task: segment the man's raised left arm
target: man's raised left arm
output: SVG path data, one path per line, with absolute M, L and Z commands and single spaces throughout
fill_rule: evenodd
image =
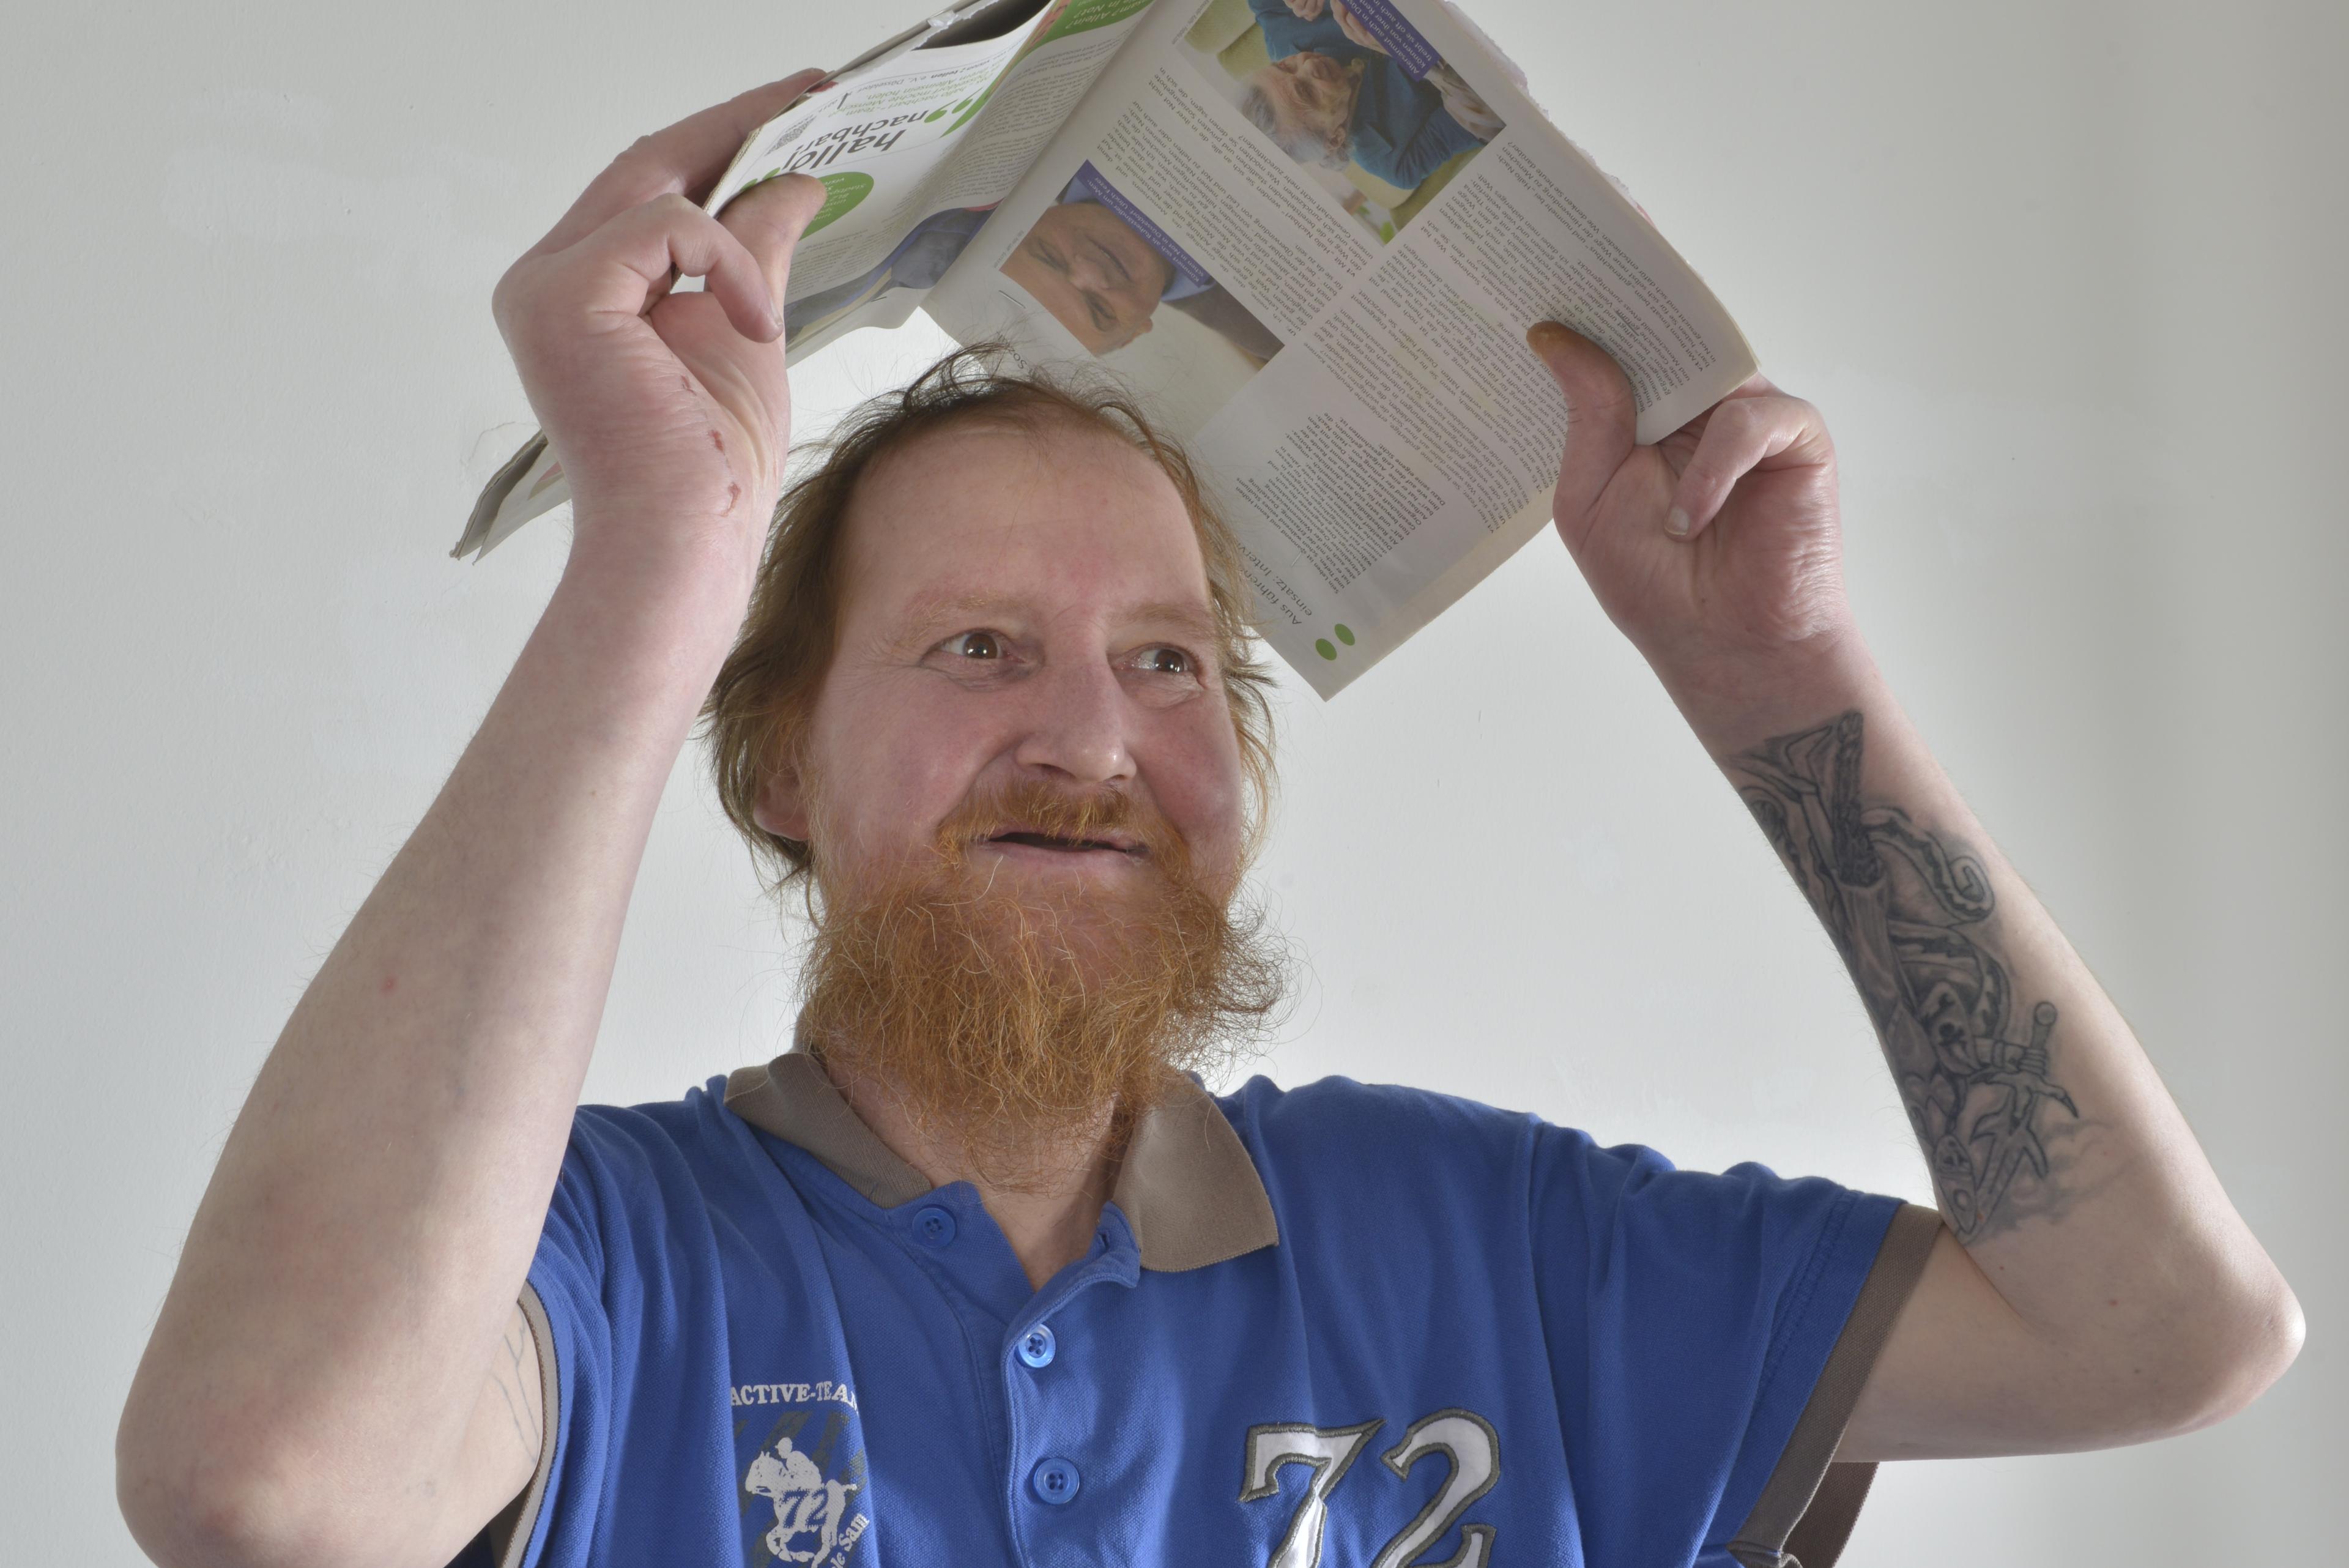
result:
M 1635 447 L 1630 388 L 1601 349 L 1552 323 L 1528 338 L 1557 376 L 1569 405 L 1569 434 L 1554 506 L 1557 526 L 1604 609 L 1641 651 L 1744 801 L 1843 954 L 1873 1021 L 1930 1171 L 1945 1227 L 1870 1372 L 1836 1456 L 1849 1460 L 2055 1451 L 2119 1446 L 2204 1427 L 2244 1407 L 2290 1366 L 2304 1332 L 2296 1299 L 2234 1208 L 2129 1027 L 2026 886 L 2004 861 L 1899 710 L 1853 625 L 1842 589 L 1834 452 L 1816 411 L 1757 378 L 1664 442 Z

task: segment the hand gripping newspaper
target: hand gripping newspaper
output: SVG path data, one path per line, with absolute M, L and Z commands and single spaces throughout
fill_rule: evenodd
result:
M 1185 441 L 1206 488 L 1246 546 L 1260 635 L 1326 700 L 1464 595 L 1544 526 L 1567 428 L 1564 400 L 1524 336 L 1537 320 L 1557 319 L 1608 348 L 1632 382 L 1643 443 L 1683 425 L 1756 370 L 1753 351 L 1721 305 L 1624 192 L 1545 119 L 1500 51 L 1444 0 L 976 0 L 913 28 L 843 67 L 750 137 L 702 204 L 712 214 L 753 183 L 797 171 L 821 180 L 828 197 L 798 246 L 790 275 L 784 346 L 792 363 L 859 327 L 900 325 L 919 306 L 959 343 L 1002 339 L 1030 363 L 1087 356 L 1117 371 L 1164 429 Z M 568 499 L 560 454 L 539 434 L 491 479 L 452 554 L 478 558 L 524 522 Z

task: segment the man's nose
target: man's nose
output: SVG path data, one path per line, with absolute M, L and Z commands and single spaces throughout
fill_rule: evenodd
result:
M 1078 784 L 1092 785 L 1131 779 L 1135 770 L 1128 742 L 1128 704 L 1122 685 L 1104 659 L 1098 659 L 1050 666 L 1026 683 L 1031 702 L 1027 730 L 1014 752 L 1020 765 L 1056 773 Z

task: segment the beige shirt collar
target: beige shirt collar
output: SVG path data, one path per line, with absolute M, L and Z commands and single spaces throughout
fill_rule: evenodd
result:
M 1210 1095 L 1185 1075 L 1170 1097 L 1143 1115 L 1133 1134 L 1111 1194 L 1134 1234 L 1142 1267 L 1154 1271 L 1180 1272 L 1208 1266 L 1278 1242 L 1279 1233 L 1269 1199 L 1245 1146 Z M 736 1070 L 729 1078 L 724 1103 L 748 1124 L 804 1149 L 875 1205 L 893 1209 L 934 1189 L 927 1179 L 895 1153 L 862 1121 L 812 1055 L 796 1047 L 766 1064 Z

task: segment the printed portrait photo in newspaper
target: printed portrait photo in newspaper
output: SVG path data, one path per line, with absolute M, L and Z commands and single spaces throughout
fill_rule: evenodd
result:
M 1001 263 L 999 271 L 1077 339 L 1086 351 L 1113 366 L 1130 358 L 1137 342 L 1154 331 L 1179 334 L 1185 379 L 1212 385 L 1211 403 L 1221 404 L 1281 349 L 1281 341 L 1189 253 L 1088 161 L 1081 165 Z
M 1209 86 L 1236 104 L 1248 121 L 1381 241 L 1392 240 L 1505 127 L 1501 119 L 1426 39 L 1384 0 L 1211 0 L 1183 36 L 1184 52 Z

